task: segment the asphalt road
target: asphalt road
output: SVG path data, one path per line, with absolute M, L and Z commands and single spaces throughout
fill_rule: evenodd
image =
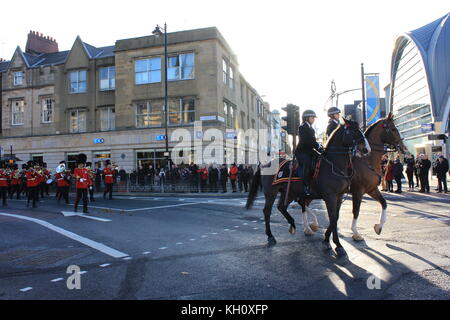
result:
M 254 208 L 248 212 L 244 208 L 246 194 L 211 195 L 207 194 L 150 197 L 118 196 L 112 201 L 100 199 L 90 204 L 88 217 L 63 215 L 61 211 L 71 211 L 73 207 L 55 203 L 54 198 L 44 198 L 37 209 L 26 208 L 26 201 L 9 200 L 7 207 L 0 208 L 0 299 L 214 299 L 450 299 L 450 194 L 422 194 L 406 192 L 402 194 L 386 194 L 388 202 L 388 220 L 381 235 L 374 234 L 373 225 L 378 222 L 381 209 L 378 203 L 365 197 L 362 207 L 359 228 L 366 241 L 354 242 L 351 237 L 351 198 L 343 203 L 339 227 L 342 243 L 348 254 L 348 258 L 337 258 L 333 251 L 323 252 L 321 245 L 324 229 L 311 236 L 304 235 L 302 221 L 298 207 L 289 208 L 297 223 L 297 234 L 289 234 L 287 221 L 273 208 L 272 231 L 277 240 L 276 246 L 268 246 L 262 216 L 263 198 L 261 193 Z M 312 207 L 322 227 L 327 226 L 327 218 L 323 202 L 314 200 Z M 68 289 L 68 282 L 76 284 L 67 269 L 71 265 L 80 266 L 80 289 Z

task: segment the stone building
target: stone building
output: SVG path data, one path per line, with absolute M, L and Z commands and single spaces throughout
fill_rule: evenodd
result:
M 93 163 L 111 160 L 129 172 L 142 165 L 163 165 L 165 161 L 164 62 L 164 46 L 163 37 L 147 36 L 116 41 L 115 45 L 104 47 L 95 47 L 84 42 L 78 35 L 69 51 L 59 51 L 57 41 L 34 31 L 29 32 L 25 53 L 18 46 L 9 62 L 0 62 L 1 88 L 1 128 L 0 145 L 8 149 L 12 145 L 14 155 L 24 161 L 32 159 L 45 162 L 53 169 L 63 159 L 73 168 L 78 153 L 84 152 Z M 204 136 L 206 129 L 215 129 L 222 133 L 227 145 L 223 149 L 224 157 L 233 163 L 238 153 L 233 143 L 246 144 L 244 161 L 249 161 L 248 152 L 253 151 L 248 137 L 238 134 L 239 130 L 256 129 L 268 130 L 270 126 L 270 107 L 240 73 L 237 58 L 216 27 L 168 33 L 168 119 L 169 153 L 179 142 L 176 132 L 188 132 L 192 139 L 196 138 L 205 149 L 214 139 Z M 200 163 L 209 161 L 184 150 L 176 155 L 186 163 L 192 161 Z M 269 139 L 253 146 L 267 151 Z

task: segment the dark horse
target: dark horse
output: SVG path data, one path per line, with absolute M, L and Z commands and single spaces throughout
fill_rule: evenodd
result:
M 276 241 L 270 230 L 270 217 L 273 204 L 278 194 L 282 193 L 279 203 L 278 208 L 290 224 L 289 233 L 295 233 L 295 221 L 287 211 L 288 204 L 296 200 L 304 207 L 314 199 L 323 199 L 326 203 L 330 223 L 325 234 L 324 245 L 326 249 L 331 249 L 329 239 L 332 233 L 338 256 L 347 254 L 338 240 L 337 225 L 342 198 L 349 188 L 352 174 L 351 165 L 356 152 L 366 155 L 371 152 L 368 143 L 356 122 L 344 119 L 345 123 L 337 128 L 330 137 L 321 156 L 321 166 L 318 176 L 313 179 L 311 183 L 312 195 L 304 199 L 302 192 L 303 188 L 301 181 L 292 181 L 286 204 L 284 198 L 289 183 L 285 182 L 273 186 L 274 170 L 279 158 L 258 169 L 252 182 L 247 201 L 246 208 L 250 209 L 257 195 L 259 185 L 262 184 L 264 190 L 265 200 L 264 212 L 266 231 L 268 238 L 269 245 L 274 245 Z M 262 175 L 261 170 L 265 171 Z

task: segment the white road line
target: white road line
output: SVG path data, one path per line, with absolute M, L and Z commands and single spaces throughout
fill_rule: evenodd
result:
M 186 203 L 174 205 L 170 205 L 154 207 L 143 208 L 135 209 L 125 210 L 123 211 L 130 212 L 139 211 L 150 210 L 166 208 L 174 207 L 185 206 L 198 204 L 200 204 L 196 202 L 194 203 Z
M 147 252 L 143 252 L 142 254 L 147 255 L 151 253 L 150 251 L 145 251 Z
M 159 250 L 163 250 L 167 249 L 167 247 L 160 247 Z
M 109 266 L 112 264 L 106 263 L 99 266 L 103 268 Z
M 58 278 L 51 280 L 51 282 L 58 282 L 64 280 L 63 278 Z
M 78 235 L 74 233 L 61 228 L 51 224 L 45 221 L 41 220 L 20 215 L 16 215 L 5 213 L 0 213 L 0 215 L 11 217 L 24 220 L 31 221 L 56 232 L 69 238 L 79 242 L 90 247 L 99 251 L 115 258 L 120 258 L 128 256 L 128 254 L 119 251 L 100 243 Z
M 72 216 L 77 216 L 90 219 L 99 221 L 104 222 L 109 222 L 113 220 L 107 219 L 105 219 L 93 216 L 90 216 L 83 214 L 75 212 L 72 212 L 62 211 L 62 213 L 65 217 Z
M 80 271 L 81 272 L 77 273 L 81 275 L 87 273 L 87 271 Z
M 22 292 L 26 292 L 32 290 L 32 287 L 27 287 L 19 290 Z
M 176 245 L 182 245 L 184 243 L 180 242 L 177 242 Z
M 124 258 L 122 259 L 124 260 L 130 260 L 133 258 L 128 256 Z

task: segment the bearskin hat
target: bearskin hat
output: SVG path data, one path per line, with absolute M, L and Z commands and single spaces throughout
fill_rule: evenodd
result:
M 81 164 L 85 164 L 87 160 L 87 156 L 83 153 L 80 153 L 77 158 L 77 165 Z

